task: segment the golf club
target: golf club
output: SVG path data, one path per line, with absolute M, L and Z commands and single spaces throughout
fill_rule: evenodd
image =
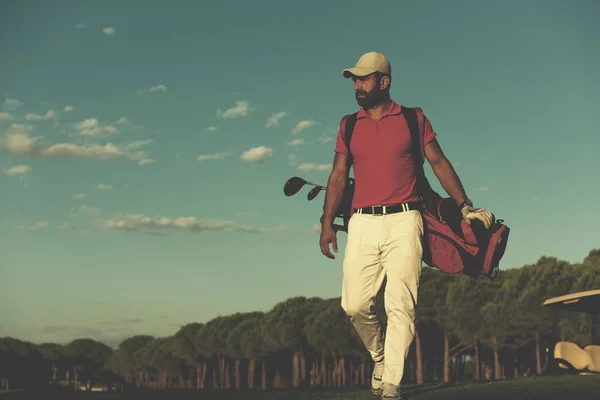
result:
M 307 198 L 310 201 L 314 199 L 320 192 L 322 190 L 323 190 L 320 186 L 316 186 L 308 193 Z
M 345 233 L 346 229 L 344 226 L 337 224 L 333 223 L 332 226 L 334 230 L 334 232 L 343 231 L 344 231 Z M 323 223 L 323 219 L 325 217 L 322 215 L 320 219 L 320 222 Z
M 299 177 L 292 177 L 285 183 L 284 188 L 284 194 L 289 197 L 297 193 L 303 186 L 308 184 L 315 187 L 320 187 L 322 191 L 327 189 L 323 186 L 305 180 Z
M 321 191 L 325 191 L 327 190 L 326 186 L 321 185 L 311 182 L 299 177 L 292 177 L 284 184 L 284 194 L 289 197 L 294 195 L 300 191 L 305 185 L 313 186 L 307 196 L 308 201 L 315 199 Z M 337 224 L 331 224 L 335 232 L 342 231 L 347 232 L 348 217 L 342 209 L 338 209 L 335 218 L 342 218 L 344 221 L 343 225 Z M 353 188 L 354 183 L 354 179 L 350 178 L 350 185 L 346 190 Z M 321 223 L 323 219 L 323 215 L 321 215 Z

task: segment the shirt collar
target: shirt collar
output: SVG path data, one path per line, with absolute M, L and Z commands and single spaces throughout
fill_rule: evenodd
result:
M 381 117 L 381 119 L 388 116 L 393 115 L 397 115 L 401 113 L 403 108 L 392 99 L 391 102 L 391 106 Z M 368 114 L 367 116 L 365 109 L 361 107 L 357 115 L 357 119 L 366 118 L 368 118 Z

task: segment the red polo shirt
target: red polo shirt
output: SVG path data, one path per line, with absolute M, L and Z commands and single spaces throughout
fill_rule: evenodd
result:
M 355 192 L 352 207 L 357 208 L 375 205 L 389 205 L 420 200 L 416 192 L 416 178 L 411 153 L 411 138 L 409 129 L 400 106 L 392 100 L 392 107 L 377 121 L 369 118 L 364 109 L 360 109 L 357 115 L 357 120 L 351 141 L 351 147 L 354 163 Z M 421 108 L 416 108 L 417 117 L 422 138 L 423 147 L 437 137 L 431 125 Z M 346 146 L 342 135 L 345 127 L 346 116 L 341 121 L 336 143 L 335 152 L 343 154 L 347 154 Z

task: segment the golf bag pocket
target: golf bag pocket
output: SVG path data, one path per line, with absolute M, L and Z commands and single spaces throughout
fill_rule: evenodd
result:
M 509 228 L 500 221 L 497 221 L 487 230 L 480 221 L 476 220 L 468 224 L 463 220 L 449 222 L 441 219 L 439 214 L 435 215 L 426 210 L 422 213 L 425 227 L 423 242 L 423 261 L 428 265 L 449 274 L 463 273 L 474 278 L 482 275 L 493 279 L 505 250 L 508 238 Z

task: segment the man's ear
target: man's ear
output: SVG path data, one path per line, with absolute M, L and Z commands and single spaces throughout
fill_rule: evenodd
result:
M 385 75 L 381 78 L 380 83 L 380 90 L 384 90 L 389 86 L 390 82 L 390 77 L 386 75 Z

